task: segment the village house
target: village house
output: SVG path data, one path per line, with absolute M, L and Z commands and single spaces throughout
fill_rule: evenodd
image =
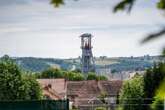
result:
M 71 100 L 69 101 L 72 102 L 74 107 L 77 108 L 79 108 L 79 110 L 86 110 L 92 107 L 94 108 L 97 107 L 104 105 L 105 105 L 106 102 L 107 107 L 110 107 L 111 105 L 111 110 L 113 105 L 114 107 L 117 102 L 117 98 L 119 94 L 122 85 L 122 81 L 117 80 L 115 81 L 100 81 L 90 80 L 88 81 L 69 81 L 67 84 L 67 98 Z M 101 93 L 106 93 L 105 102 L 99 99 L 99 97 L 103 94 Z
M 107 108 L 109 108 L 113 109 L 115 106 L 117 102 L 117 98 L 119 94 L 122 85 L 122 81 L 118 80 L 110 81 L 98 81 L 94 80 L 82 81 L 67 81 L 64 79 L 38 79 L 38 80 L 42 87 L 44 96 L 49 99 L 53 99 L 56 100 L 68 98 L 70 102 L 70 106 L 74 108 L 78 108 L 80 110 L 87 110 L 91 108 L 94 109 L 95 107 L 99 107 L 105 105 L 106 105 Z M 105 95 L 104 100 L 103 100 L 99 98 L 103 95 Z
M 66 97 L 67 83 L 65 79 L 38 79 L 38 81 L 40 84 L 42 88 L 44 97 L 47 99 L 55 99 L 53 100 L 65 99 Z

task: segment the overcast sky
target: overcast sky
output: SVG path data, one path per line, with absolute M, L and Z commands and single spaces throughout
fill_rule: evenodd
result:
M 68 58 L 81 56 L 80 44 L 80 40 L 79 36 L 84 33 L 90 33 L 94 35 L 93 42 L 93 52 L 94 56 L 99 56 L 103 55 L 111 57 L 126 56 L 142 56 L 146 54 L 155 55 L 160 54 L 161 50 L 164 45 L 163 38 L 140 46 L 140 40 L 145 37 L 148 33 L 155 32 L 162 27 L 165 23 L 165 19 L 160 11 L 156 10 L 155 5 L 156 0 L 149 1 L 141 0 L 137 3 L 130 15 L 124 12 L 120 12 L 116 14 L 112 13 L 112 7 L 120 0 L 80 0 L 75 2 L 74 0 L 66 0 L 65 5 L 58 8 L 54 8 L 53 6 L 49 4 L 50 0 L 0 0 L 0 56 L 7 54 L 11 56 L 28 57 L 28 56 L 39 57 L 67 58 Z

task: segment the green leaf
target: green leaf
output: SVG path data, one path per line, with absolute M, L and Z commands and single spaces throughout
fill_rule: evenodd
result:
M 162 53 L 165 58 L 165 48 L 164 48 Z
M 149 35 L 145 38 L 143 39 L 141 43 L 145 43 L 149 41 L 160 37 L 164 35 L 165 33 L 165 28 L 163 28 L 163 29 L 155 33 Z
M 59 7 L 60 5 L 64 5 L 64 0 L 51 0 L 51 2 L 49 2 L 55 6 L 55 7 Z
M 130 12 L 136 0 L 124 0 L 122 1 L 115 6 L 113 10 L 113 12 L 116 12 L 122 10 L 128 10 L 126 11 Z
M 157 7 L 160 9 L 165 10 L 165 0 L 161 0 L 157 3 Z

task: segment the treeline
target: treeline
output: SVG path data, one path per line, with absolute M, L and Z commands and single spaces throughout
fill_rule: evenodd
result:
M 118 110 L 163 110 L 164 106 L 164 102 L 165 90 L 165 64 L 163 63 L 158 63 L 160 64 L 155 64 L 153 68 L 147 70 L 144 76 L 137 75 L 132 79 L 124 82 L 122 89 L 120 93 L 119 102 L 119 106 Z
M 40 72 L 44 71 L 44 70 L 57 65 L 61 68 L 65 70 L 71 70 L 73 65 L 77 68 L 75 69 L 80 69 L 80 63 L 74 59 L 67 60 L 63 59 L 44 58 L 39 58 L 27 57 L 24 57 L 20 58 L 13 58 L 14 61 L 23 69 L 29 71 L 36 72 Z M 113 63 L 115 64 L 106 65 L 109 66 L 113 72 L 129 71 L 136 70 L 144 70 L 153 66 L 153 61 L 157 62 L 156 61 L 160 58 L 159 57 L 154 59 L 146 59 L 144 60 L 140 58 L 127 58 L 123 57 L 125 58 L 120 58 L 115 60 L 119 63 Z M 103 65 L 97 65 L 96 63 L 96 67 L 100 67 Z M 102 62 L 106 61 L 107 60 L 103 60 Z M 107 61 L 109 60 L 108 58 Z
M 155 64 L 151 63 L 148 59 L 148 61 L 137 59 L 119 59 L 118 62 L 120 63 L 117 63 L 109 65 L 109 67 L 110 67 L 112 71 L 111 70 L 112 73 L 126 71 L 134 71 L 132 70 L 137 71 L 142 71 L 148 68 L 150 68 Z
M 91 80 L 108 80 L 106 76 L 101 75 L 97 75 L 94 73 L 88 73 L 87 75 L 83 74 L 78 71 L 68 71 L 56 68 L 49 68 L 40 73 L 36 74 L 36 78 L 65 78 L 67 80 L 72 81 L 76 81 Z
M 79 65 L 75 62 L 76 63 L 71 63 L 66 61 L 62 59 L 45 58 L 40 58 L 28 57 L 24 57 L 20 58 L 13 58 L 14 61 L 23 69 L 27 71 L 37 72 L 41 72 L 51 67 L 52 66 L 57 66 L 55 65 L 61 66 L 59 67 L 65 70 L 70 70 L 72 67 L 72 65 L 76 65 L 77 67 L 75 68 L 78 68 Z

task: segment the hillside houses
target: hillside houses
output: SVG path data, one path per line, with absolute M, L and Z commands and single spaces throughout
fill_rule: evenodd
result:
M 82 81 L 67 81 L 64 79 L 38 79 L 38 80 L 42 87 L 43 91 L 44 94 L 46 98 L 58 100 L 56 99 L 63 99 L 68 98 L 72 107 L 78 108 L 81 110 L 85 110 L 92 107 L 95 107 L 103 105 L 105 103 L 109 106 L 114 106 L 116 103 L 117 96 L 118 96 L 122 85 L 122 81 L 118 80 L 110 81 L 98 81 L 94 80 Z M 99 98 L 103 92 L 104 93 L 106 94 L 105 102 Z

